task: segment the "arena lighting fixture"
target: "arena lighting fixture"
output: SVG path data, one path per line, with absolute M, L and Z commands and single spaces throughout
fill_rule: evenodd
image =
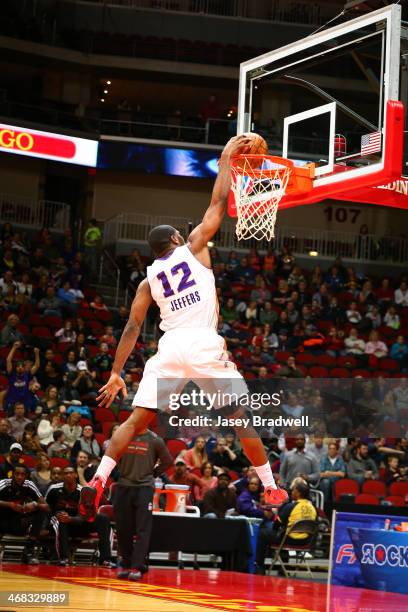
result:
M 208 243 L 207 241 L 207 245 L 209 248 L 213 248 L 214 246 L 214 242 L 210 241 Z
M 103 93 L 106 94 L 108 94 L 108 90 L 106 88 Z
M 103 98 L 102 97 L 100 101 L 103 103 L 105 102 L 105 99 Z
M 111 81 L 109 80 L 107 80 L 106 83 L 107 85 L 111 85 Z
M 313 257 L 317 257 L 319 255 L 318 251 L 314 250 L 310 250 L 309 252 L 309 256 Z

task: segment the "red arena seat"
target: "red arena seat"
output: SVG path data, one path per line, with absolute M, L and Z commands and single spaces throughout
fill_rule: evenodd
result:
M 379 497 L 386 497 L 386 487 L 385 483 L 379 480 L 368 480 L 363 483 L 361 490 L 362 493 L 376 495 Z
M 408 482 L 395 482 L 390 485 L 389 490 L 389 494 L 392 495 L 404 497 L 408 495 Z
M 169 451 L 173 458 L 174 458 L 182 451 L 188 449 L 187 445 L 184 441 L 176 439 L 172 439 L 167 441 L 167 447 Z
M 401 507 L 405 507 L 405 502 L 403 497 L 394 495 L 391 495 L 384 498 L 384 502 L 387 502 L 393 506 Z
M 355 501 L 356 504 L 367 505 L 379 505 L 379 499 L 376 495 L 366 494 L 361 493 L 356 496 Z
M 336 481 L 334 486 L 335 500 L 339 502 L 341 495 L 353 495 L 355 496 L 359 494 L 359 486 L 356 480 L 345 478 Z

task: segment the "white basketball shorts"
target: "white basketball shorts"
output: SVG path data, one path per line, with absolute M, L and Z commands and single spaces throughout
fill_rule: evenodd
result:
M 165 409 L 168 405 L 168 397 L 170 393 L 181 393 L 187 382 L 191 380 L 206 393 L 219 394 L 215 407 L 220 408 L 229 403 L 221 396 L 229 397 L 228 393 L 238 397 L 248 393 L 247 385 L 233 362 L 229 360 L 224 340 L 213 328 L 181 328 L 167 331 L 161 338 L 158 345 L 158 352 L 147 361 L 138 390 L 133 401 L 133 405 L 153 409 Z

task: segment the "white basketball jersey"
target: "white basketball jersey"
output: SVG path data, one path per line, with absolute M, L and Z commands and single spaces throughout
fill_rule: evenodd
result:
M 216 328 L 218 319 L 218 303 L 213 272 L 201 264 L 192 253 L 187 245 L 173 249 L 166 257 L 156 259 L 151 266 L 147 267 L 147 277 L 153 299 L 160 309 L 161 321 L 160 328 L 164 331 L 180 328 Z

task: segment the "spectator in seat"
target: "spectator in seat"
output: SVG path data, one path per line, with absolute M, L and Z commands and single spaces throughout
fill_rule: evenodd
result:
M 95 461 L 91 462 L 91 458 L 87 452 L 80 450 L 76 458 L 76 468 L 78 476 L 79 484 L 84 487 L 91 479 L 94 475 L 97 469 L 97 465 L 95 465 Z
M 376 329 L 381 326 L 382 320 L 378 306 L 374 305 L 370 306 L 363 319 L 359 327 L 362 330 Z
M 237 281 L 241 281 L 242 283 L 251 284 L 254 282 L 256 272 L 249 264 L 247 257 L 243 257 L 240 262 L 240 263 L 235 269 L 233 273 L 233 278 Z
M 355 454 L 350 459 L 347 465 L 347 477 L 357 481 L 361 487 L 365 480 L 374 479 L 378 479 L 379 473 L 374 460 L 369 457 L 369 452 L 368 445 L 363 442 L 359 442 L 356 448 Z
M 226 471 L 222 468 L 229 470 L 230 469 L 234 469 L 234 465 L 237 459 L 237 456 L 226 443 L 226 439 L 221 436 L 217 438 L 217 441 L 209 457 L 209 461 L 214 465 L 214 467 L 217 472 Z
M 58 457 L 68 459 L 69 457 L 69 447 L 65 443 L 65 435 L 63 431 L 59 429 L 59 430 L 54 431 L 53 436 L 53 443 L 50 444 L 47 449 L 47 453 L 50 458 Z
M 290 356 L 287 360 L 286 365 L 280 367 L 277 371 L 275 375 L 276 377 L 295 378 L 303 378 L 304 376 L 301 370 L 299 370 L 296 366 L 295 356 Z
M 30 281 L 30 276 L 27 272 L 23 272 L 25 273 L 21 275 L 21 279 L 17 284 L 17 292 L 19 295 L 23 295 L 29 301 L 31 301 L 31 297 L 33 292 L 33 286 Z
M 307 482 L 312 484 L 317 483 L 320 476 L 320 465 L 315 455 L 308 453 L 305 449 L 306 440 L 304 434 L 298 434 L 295 439 L 295 449 L 285 453 L 280 469 L 280 480 L 281 486 L 288 488 L 295 477 L 300 477 Z
M 328 453 L 328 445 L 324 442 L 324 438 L 318 435 L 314 435 L 312 439 L 306 444 L 306 451 L 316 456 L 316 457 L 320 464 L 322 459 L 326 457 Z
M 51 385 L 46 388 L 44 397 L 40 403 L 42 410 L 41 414 L 49 414 L 58 410 L 60 404 L 58 394 L 58 389 L 55 385 Z
M 336 357 L 343 353 L 342 352 L 344 347 L 343 333 L 342 331 L 338 331 L 335 327 L 331 327 L 328 334 L 325 345 L 326 352 L 330 355 Z
M 373 330 L 369 336 L 369 340 L 366 345 L 365 349 L 365 353 L 370 356 L 373 356 L 379 359 L 388 355 L 388 349 L 385 343 L 380 340 L 378 332 Z
M 244 516 L 252 518 L 259 518 L 267 522 L 271 522 L 273 518 L 273 514 L 271 510 L 262 509 L 261 498 L 261 484 L 259 478 L 255 476 L 249 479 L 247 487 L 238 496 L 236 505 L 238 513 Z
M 384 312 L 393 301 L 394 299 L 394 290 L 393 290 L 389 279 L 386 278 L 381 281 L 381 285 L 375 292 L 377 300 L 382 312 Z
M 207 461 L 201 465 L 200 471 L 201 475 L 200 479 L 202 484 L 199 486 L 195 484 L 193 488 L 194 498 L 196 502 L 201 502 L 203 499 L 206 492 L 211 489 L 217 486 L 218 480 L 215 474 L 213 465 Z
M 344 462 L 339 453 L 337 446 L 335 442 L 330 442 L 328 446 L 328 451 L 326 456 L 321 457 L 320 462 L 320 477 L 319 488 L 322 492 L 324 496 L 325 502 L 331 501 L 334 484 L 338 479 L 345 477 L 346 471 L 346 467 Z
M 319 288 L 319 290 L 314 293 L 312 297 L 312 299 L 318 303 L 320 307 L 320 308 L 325 309 L 329 306 L 330 297 L 326 283 L 322 283 Z
M 113 359 L 109 353 L 109 345 L 105 342 L 101 342 L 99 349 L 99 351 L 96 355 L 93 361 L 95 367 L 99 373 L 106 372 L 110 372 L 112 368 Z
M 401 370 L 406 372 L 408 368 L 408 346 L 405 340 L 403 335 L 398 335 L 396 342 L 393 343 L 390 350 L 390 357 L 398 362 Z
M 404 282 L 401 282 L 400 287 L 395 291 L 394 296 L 394 300 L 396 305 L 404 308 L 408 307 L 408 286 L 406 281 L 402 281 Z
M 0 522 L 2 532 L 17 535 L 27 535 L 27 539 L 23 553 L 23 562 L 32 565 L 37 565 L 39 562 L 35 555 L 34 551 L 49 508 L 40 492 L 33 482 L 28 479 L 28 469 L 23 465 L 15 465 L 12 471 L 12 477 L 0 480 Z
M 55 362 L 51 361 L 46 361 L 42 372 L 40 372 L 38 377 L 41 384 L 43 388 L 47 388 L 50 386 L 54 386 L 60 388 L 63 380 L 59 366 Z
M 77 372 L 73 372 L 68 375 L 67 380 L 68 392 L 70 396 L 70 399 L 80 400 L 85 396 L 88 398 L 96 398 L 96 387 L 94 378 L 92 374 L 88 369 L 86 361 L 80 360 L 77 364 Z
M 309 485 L 301 478 L 296 478 L 291 485 L 291 501 L 286 503 L 279 508 L 276 519 L 272 527 L 262 528 L 259 532 L 256 553 L 256 573 L 261 574 L 265 574 L 265 559 L 268 548 L 271 544 L 278 545 L 282 540 L 284 536 L 297 521 L 304 520 L 317 521 L 317 510 L 309 499 Z M 295 546 L 309 543 L 311 536 L 306 533 L 295 533 L 286 539 L 287 544 Z M 288 551 L 282 551 L 281 556 L 283 562 L 287 562 L 288 558 Z
M 85 425 L 83 428 L 82 435 L 75 443 L 72 449 L 72 456 L 76 457 L 80 449 L 86 451 L 91 458 L 98 458 L 101 454 L 101 450 L 99 444 L 96 439 L 94 433 L 93 427 L 90 425 Z
M 71 320 L 66 320 L 63 327 L 58 330 L 55 334 L 55 337 L 60 344 L 74 344 L 76 340 L 77 335 L 74 329 L 73 330 L 73 325 Z
M 14 293 L 17 289 L 17 284 L 14 280 L 13 276 L 13 272 L 10 270 L 6 270 L 3 275 L 0 279 L 0 298 L 5 297 L 9 294 L 9 290 L 12 289 Z
M 115 348 L 117 344 L 117 341 L 115 336 L 113 332 L 113 326 L 109 325 L 107 325 L 104 330 L 104 334 L 100 337 L 100 342 L 106 343 L 107 344 L 109 348 Z
M 79 290 L 72 289 L 69 281 L 65 281 L 62 286 L 58 289 L 57 294 L 58 297 L 61 301 L 62 309 L 67 315 L 71 314 L 75 314 L 80 302 L 84 297 L 83 293 Z
M 24 466 L 23 451 L 22 445 L 18 442 L 14 442 L 10 447 L 8 452 L 5 457 L 3 462 L 0 467 L 0 479 L 11 478 L 14 467 L 20 465 Z
M 236 493 L 230 486 L 231 478 L 229 474 L 225 472 L 220 472 L 217 477 L 217 486 L 207 491 L 203 499 L 203 518 L 225 518 L 225 516 L 234 512 L 236 504 Z
M 65 356 L 65 360 L 62 366 L 62 372 L 64 376 L 71 372 L 77 372 L 77 366 L 78 358 L 75 351 L 71 349 L 67 351 Z
M 55 316 L 62 317 L 61 304 L 61 300 L 56 296 L 55 290 L 53 286 L 47 286 L 45 292 L 45 296 L 40 299 L 38 303 L 38 308 L 41 313 L 45 316 Z
M 96 294 L 93 301 L 90 303 L 90 307 L 94 310 L 99 311 L 108 311 L 108 308 L 104 302 L 102 296 L 98 294 Z
M 408 467 L 400 465 L 400 457 L 393 455 L 389 455 L 387 458 L 387 465 L 384 476 L 384 480 L 388 488 L 393 482 L 404 482 L 408 481 Z
M 257 476 L 256 470 L 255 470 L 254 466 L 249 466 L 243 469 L 243 476 L 239 480 L 235 481 L 232 485 L 235 489 L 237 496 L 239 496 L 247 487 L 250 479 Z
M 399 329 L 401 324 L 399 315 L 398 315 L 395 307 L 394 306 L 390 306 L 387 311 L 384 317 L 384 324 L 388 327 L 393 328 L 391 329 L 397 330 Z
M 397 450 L 394 448 L 385 445 L 386 439 L 379 437 L 374 439 L 374 441 L 368 445 L 369 451 L 369 456 L 373 459 L 376 464 L 378 468 L 386 464 L 386 460 L 389 455 L 396 455 L 403 456 L 402 452 Z
M 282 405 L 282 410 L 286 415 L 291 416 L 295 418 L 299 418 L 302 414 L 304 410 L 304 407 L 299 400 L 295 393 L 289 392 L 287 399 Z
M 0 455 L 4 455 L 8 452 L 11 445 L 16 441 L 15 437 L 10 434 L 10 426 L 8 420 L 3 417 L 0 421 Z
M 37 455 L 37 464 L 36 469 L 31 472 L 30 478 L 34 483 L 37 487 L 42 495 L 45 495 L 51 483 L 51 463 L 50 459 L 46 453 L 42 452 Z
M 61 417 L 59 412 L 54 412 L 49 415 L 43 415 L 40 420 L 38 424 L 37 431 L 41 445 L 46 449 L 54 440 L 53 436 L 53 432 L 61 428 Z
M 81 416 L 78 412 L 72 412 L 68 417 L 66 422 L 61 428 L 65 436 L 65 442 L 69 448 L 72 448 L 77 440 L 81 437 L 82 432 L 82 428 L 80 424 Z
M 266 301 L 263 305 L 260 311 L 259 316 L 259 320 L 262 325 L 268 324 L 272 327 L 278 319 L 278 314 L 272 307 L 272 302 Z
M 23 402 L 16 402 L 14 405 L 13 416 L 9 417 L 8 422 L 10 430 L 10 435 L 17 440 L 20 441 L 23 435 L 26 425 L 31 423 L 30 419 L 26 418 L 25 413 L 25 407 Z
M 43 452 L 43 448 L 42 448 L 40 443 L 39 438 L 36 432 L 36 428 L 34 423 L 30 422 L 25 427 L 21 441 L 22 446 L 24 455 L 36 456 L 39 453 Z
M 266 282 L 262 279 L 258 287 L 252 290 L 250 296 L 251 301 L 254 301 L 259 304 L 262 304 L 271 299 L 271 292 L 267 287 Z
M 194 442 L 194 447 L 184 452 L 182 456 L 188 468 L 192 469 L 197 468 L 201 468 L 203 464 L 208 462 L 208 458 L 206 450 L 206 442 L 204 436 L 197 436 Z
M 353 355 L 357 357 L 362 357 L 365 353 L 365 348 L 366 344 L 364 340 L 358 337 L 358 330 L 355 328 L 351 328 L 348 337 L 346 337 L 344 341 L 345 349 L 345 353 Z
M 181 458 L 177 458 L 175 462 L 175 469 L 173 475 L 169 479 L 171 484 L 179 484 L 188 486 L 192 489 L 196 486 L 201 490 L 202 485 L 201 480 L 196 474 L 191 473 L 187 471 L 187 467 L 185 461 Z
M 78 509 L 81 486 L 77 482 L 77 473 L 73 467 L 65 467 L 63 471 L 63 482 L 51 485 L 45 497 L 53 515 L 52 521 L 56 534 L 56 549 L 59 553 L 59 564 L 63 566 L 68 565 L 69 553 L 69 538 L 74 537 L 86 537 L 93 532 L 97 532 L 99 537 L 99 565 L 110 568 L 114 567 L 111 558 L 111 528 L 108 516 L 101 514 L 94 514 L 88 519 L 79 514 Z
M 15 346 L 18 342 L 17 348 L 23 345 L 25 341 L 23 334 L 19 331 L 18 327 L 20 323 L 19 317 L 15 314 L 10 314 L 7 319 L 7 322 L 1 331 L 0 336 L 0 345 L 8 347 Z
M 356 301 L 352 301 L 350 304 L 349 308 L 346 312 L 347 321 L 353 325 L 357 325 L 362 319 L 362 317 L 358 309 L 358 306 Z

